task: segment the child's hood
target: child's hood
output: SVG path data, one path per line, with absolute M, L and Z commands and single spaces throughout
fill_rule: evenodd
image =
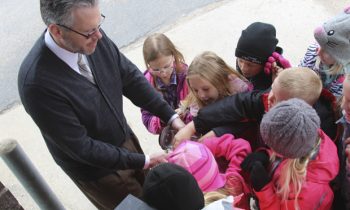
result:
M 315 38 L 321 47 L 337 61 L 345 66 L 350 63 L 350 6 L 348 6 L 343 12 L 325 22 L 322 26 L 317 27 L 314 32 Z

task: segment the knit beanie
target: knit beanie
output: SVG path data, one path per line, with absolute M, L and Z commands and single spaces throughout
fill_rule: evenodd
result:
M 168 159 L 169 162 L 174 163 L 181 166 L 191 173 L 196 179 L 201 190 L 205 192 L 216 190 L 224 186 L 225 182 L 225 178 L 224 175 L 219 173 L 219 169 L 216 161 L 213 155 L 209 149 L 203 144 L 197 142 L 191 141 L 184 141 L 171 153 L 169 154 Z
M 145 179 L 143 187 L 143 198 L 146 203 L 158 210 L 198 210 L 204 208 L 204 196 L 197 183 L 193 176 L 187 171 L 183 168 L 177 165 L 169 163 L 164 163 L 157 166 L 150 170 Z
M 238 41 L 235 53 L 235 56 L 242 59 L 255 63 L 264 65 L 267 61 L 269 56 L 271 56 L 273 52 L 275 52 L 278 41 L 276 37 L 276 31 L 273 25 L 265 23 L 259 22 L 255 22 L 250 25 L 244 30 L 242 32 L 241 36 Z
M 349 43 L 350 37 L 350 7 L 347 7 L 343 12 L 325 22 L 322 26 L 316 28 L 314 32 L 314 36 L 321 48 L 331 56 L 338 62 L 344 65 L 350 63 L 350 41 Z
M 284 101 L 277 104 L 264 115 L 260 125 L 260 130 L 263 141 L 272 149 L 279 154 L 289 158 L 298 158 L 303 157 L 309 154 L 315 146 L 319 136 L 318 131 L 320 127 L 320 119 L 314 108 L 302 100 L 295 98 Z

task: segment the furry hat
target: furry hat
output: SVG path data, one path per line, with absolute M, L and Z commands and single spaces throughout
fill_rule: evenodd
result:
M 244 30 L 242 32 L 241 36 L 238 41 L 235 53 L 235 56 L 251 62 L 259 64 L 264 65 L 273 52 L 275 52 L 278 41 L 276 37 L 276 31 L 274 26 L 270 24 L 259 22 L 255 22 L 250 25 Z
M 316 28 L 314 32 L 314 36 L 318 43 L 321 47 L 323 49 L 337 61 L 345 66 L 350 63 L 350 5 L 341 13 L 325 22 L 322 26 Z
M 263 141 L 276 152 L 288 158 L 299 158 L 308 155 L 312 150 L 314 148 L 319 137 L 318 129 L 320 128 L 320 119 L 314 108 L 302 100 L 295 98 L 280 102 L 276 105 L 264 115 L 260 125 L 260 130 Z
M 169 154 L 168 159 L 169 162 L 174 163 L 183 167 L 193 175 L 197 181 L 202 191 L 207 192 L 223 187 L 225 183 L 225 179 L 224 175 L 219 173 L 219 169 L 216 161 L 213 155 L 209 149 L 203 144 L 197 142 L 191 141 L 184 141 L 171 153 Z
M 157 166 L 150 170 L 146 177 L 143 187 L 143 198 L 146 203 L 158 210 L 198 210 L 204 208 L 204 198 L 203 194 L 198 185 L 194 177 L 187 171 L 183 168 L 177 165 L 169 163 L 164 163 Z

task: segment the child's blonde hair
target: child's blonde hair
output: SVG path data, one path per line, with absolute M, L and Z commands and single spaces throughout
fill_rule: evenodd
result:
M 225 61 L 213 52 L 205 51 L 199 55 L 194 58 L 188 69 L 187 78 L 186 76 L 187 83 L 191 90 L 188 96 L 185 101 L 189 104 L 193 104 L 193 102 L 199 106 L 200 108 L 204 105 L 202 101 L 194 94 L 190 84 L 189 85 L 189 80 L 194 76 L 199 76 L 204 79 L 211 83 L 213 86 L 217 88 L 219 95 L 219 99 L 223 98 L 232 94 L 230 91 L 229 80 L 229 75 L 233 75 L 245 81 L 247 80 L 242 76 L 234 69 L 228 65 Z
M 160 55 L 167 56 L 174 56 L 175 63 L 176 67 L 175 69 L 177 73 L 181 73 L 183 70 L 183 63 L 185 63 L 184 57 L 181 52 L 179 52 L 175 46 L 169 38 L 165 35 L 161 33 L 156 33 L 152 35 L 151 35 L 144 41 L 143 48 L 143 55 L 145 64 L 147 69 L 149 68 L 149 62 L 156 60 Z
M 294 195 L 294 203 L 295 209 L 299 209 L 298 201 L 298 197 L 300 193 L 307 174 L 307 167 L 310 160 L 313 156 L 317 155 L 320 143 L 322 142 L 320 137 L 314 148 L 310 153 L 310 154 L 304 157 L 293 159 L 287 159 L 284 165 L 281 169 L 281 173 L 279 178 L 277 182 L 277 193 L 281 198 L 282 200 L 287 201 L 289 195 L 292 191 Z M 270 160 L 271 162 L 275 161 L 277 157 L 276 153 L 272 153 Z M 293 189 L 289 188 L 293 185 Z
M 302 99 L 308 103 L 308 104 L 313 105 L 317 101 L 320 96 L 322 89 L 322 81 L 316 73 L 310 69 L 305 67 L 295 67 L 289 68 L 284 70 L 279 73 L 276 79 L 280 86 L 280 87 L 284 89 L 285 94 L 287 94 L 288 98 L 297 98 Z
M 225 198 L 230 195 L 229 191 L 224 187 L 222 188 L 220 188 L 214 191 L 212 191 L 204 193 L 204 197 L 205 205 L 206 206 L 215 201 Z
M 330 74 L 328 75 L 336 75 L 342 73 L 343 69 L 343 65 L 341 63 L 337 62 L 336 63 L 332 65 L 330 69 L 329 68 L 327 72 Z M 316 64 L 314 65 L 319 66 L 320 66 L 322 61 L 321 60 L 321 59 L 318 55 L 316 59 Z

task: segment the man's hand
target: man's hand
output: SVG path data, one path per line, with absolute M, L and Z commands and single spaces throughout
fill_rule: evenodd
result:
M 185 125 L 183 121 L 178 117 L 174 119 L 171 125 L 172 128 L 177 131 L 178 130 L 179 130 L 184 127 L 185 127 Z
M 184 140 L 190 140 L 192 135 L 194 135 L 196 131 L 195 130 L 194 124 L 195 123 L 191 122 L 188 124 L 177 132 L 177 133 L 174 137 L 173 144 L 173 148 L 175 148 Z
M 150 155 L 150 162 L 148 166 L 148 168 L 150 168 L 154 167 L 159 164 L 161 163 L 168 162 L 167 159 L 168 154 L 167 154 L 163 152 L 158 152 L 160 153 L 155 153 Z

